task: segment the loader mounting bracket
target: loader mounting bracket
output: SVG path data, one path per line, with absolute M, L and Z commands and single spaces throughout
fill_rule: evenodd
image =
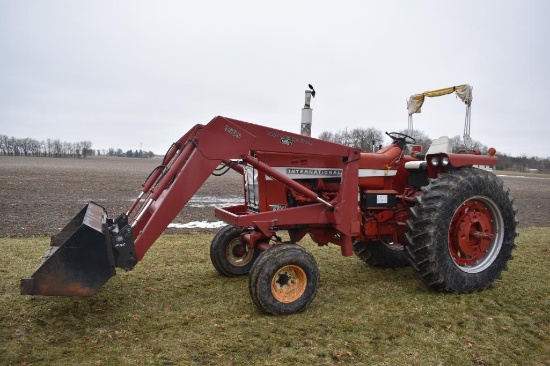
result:
M 107 245 L 113 249 L 114 258 L 116 266 L 127 271 L 132 269 L 137 263 L 134 246 L 134 237 L 132 228 L 128 223 L 128 216 L 125 214 L 120 214 L 115 220 L 107 219 L 107 222 L 104 226 L 104 233 L 110 233 L 110 235 L 106 235 Z

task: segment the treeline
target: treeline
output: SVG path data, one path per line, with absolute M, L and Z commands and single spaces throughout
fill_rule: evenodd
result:
M 110 148 L 106 150 L 105 149 L 100 151 L 98 148 L 97 153 L 98 155 L 111 156 L 124 157 L 137 158 L 151 158 L 155 156 L 155 154 L 151 151 L 145 152 L 147 151 L 137 150 L 127 150 L 125 153 L 122 149 L 118 149 Z
M 84 158 L 94 154 L 91 141 L 69 142 L 65 142 L 58 139 L 49 139 L 41 141 L 31 138 L 21 138 L 9 137 L 5 135 L 0 135 L 0 154 L 10 156 L 63 157 L 69 157 Z
M 359 128 L 348 130 L 347 128 L 336 132 L 326 131 L 321 133 L 318 138 L 324 140 L 348 146 L 359 147 L 362 151 L 367 152 L 375 151 L 384 145 L 384 141 L 388 139 L 386 135 L 381 131 L 374 128 L 369 128 L 365 129 Z M 524 155 L 517 157 L 509 156 L 505 154 L 496 153 L 499 159 L 496 169 L 501 170 L 524 171 L 531 170 L 546 171 L 550 171 L 550 158 L 528 157 Z M 415 139 L 417 144 L 422 146 L 422 151 L 426 152 L 430 146 L 433 140 L 420 130 L 414 130 L 411 135 Z M 466 148 L 466 144 L 460 135 L 452 137 L 453 152 L 457 153 Z M 468 145 L 468 150 L 479 150 L 481 154 L 487 154 L 489 147 L 478 141 L 472 140 Z M 408 134 L 406 130 L 402 130 L 398 133 Z
M 21 138 L 9 137 L 5 135 L 0 135 L 0 155 L 9 156 L 55 157 L 85 158 L 89 156 L 111 156 L 141 158 L 152 158 L 155 154 L 151 151 L 134 150 L 129 150 L 125 152 L 121 149 L 117 149 L 111 148 L 106 150 L 92 149 L 92 141 L 69 142 L 65 142 L 58 139 L 48 139 L 41 141 L 31 138 Z
M 337 131 L 338 132 L 325 131 L 320 134 L 318 138 L 322 140 L 328 141 L 348 146 L 357 147 L 361 148 L 361 150 L 366 152 L 371 151 L 381 144 L 383 143 L 385 135 L 379 130 L 372 128 L 362 129 L 358 128 L 350 130 L 346 129 Z
M 335 132 L 326 131 L 319 134 L 319 139 L 329 141 L 348 146 L 359 147 L 362 151 L 367 152 L 378 150 L 389 138 L 381 131 L 374 128 L 370 128 L 364 129 L 360 128 L 356 128 L 351 130 L 346 129 Z M 416 140 L 416 145 L 422 146 L 422 151 L 426 152 L 430 146 L 433 140 L 422 131 L 414 129 L 410 136 Z M 458 135 L 452 138 L 453 151 L 457 153 L 460 149 L 464 149 L 465 145 L 462 138 Z M 488 147 L 477 141 L 472 141 L 469 148 L 480 150 L 482 154 L 487 152 Z M 408 135 L 408 130 L 401 130 L 397 133 Z
M 547 172 L 550 171 L 550 158 L 545 159 L 536 157 L 528 157 L 525 155 L 518 157 L 509 156 L 505 154 L 497 154 L 499 160 L 497 165 L 497 169 L 501 170 L 522 171 L 537 170 L 541 172 L 543 171 Z

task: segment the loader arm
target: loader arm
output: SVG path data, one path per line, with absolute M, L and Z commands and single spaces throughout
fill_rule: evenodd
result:
M 228 118 L 217 116 L 205 126 L 198 125 L 176 143 L 178 150 L 173 156 L 156 184 L 144 183 L 144 194 L 138 198 L 139 203 L 132 206 L 140 207 L 130 221 L 134 236 L 137 261 L 141 260 L 147 251 L 220 163 L 237 159 L 253 166 L 293 190 L 330 208 L 332 204 L 324 201 L 315 193 L 255 158 L 252 154 L 256 151 L 268 151 L 274 153 L 305 153 L 324 156 L 340 156 L 350 163 L 349 175 L 354 175 L 352 162 L 359 160 L 359 150 L 332 143 Z M 357 185 L 355 179 L 354 186 L 350 184 L 347 190 L 351 190 L 351 197 L 355 197 Z M 242 173 L 242 166 L 235 169 Z
M 233 210 L 221 210 L 218 216 L 230 223 L 244 227 L 251 227 L 267 236 L 280 224 L 288 226 L 298 225 L 331 226 L 327 239 L 341 245 L 343 255 L 352 255 L 352 237 L 358 234 L 360 228 L 357 205 L 358 162 L 361 150 L 308 137 L 219 116 L 204 125 L 196 125 L 169 148 L 162 162 L 149 176 L 143 184 L 141 192 L 128 211 L 113 219 L 107 218 L 107 210 L 91 201 L 54 239 L 41 265 L 31 277 L 21 279 L 21 294 L 87 296 L 94 295 L 106 281 L 115 274 L 115 266 L 129 271 L 139 262 L 161 234 L 203 184 L 220 163 L 225 163 L 241 174 L 245 173 L 243 166 L 235 165 L 236 161 L 253 168 L 301 196 L 310 204 L 285 209 L 286 213 L 276 212 L 249 212 L 245 204 Z M 340 167 L 342 180 L 337 196 L 329 202 L 322 198 L 314 191 L 299 183 L 257 158 L 264 152 L 282 156 L 315 156 L 321 161 L 327 160 L 337 161 Z

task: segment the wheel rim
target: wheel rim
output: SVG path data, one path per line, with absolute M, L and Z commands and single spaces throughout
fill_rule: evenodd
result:
M 503 218 L 500 210 L 496 204 L 487 197 L 479 196 L 474 196 L 461 204 L 454 214 L 450 224 L 448 241 L 450 254 L 456 266 L 466 273 L 477 273 L 486 269 L 493 263 L 501 249 L 503 241 Z
M 290 303 L 295 301 L 301 297 L 305 291 L 307 284 L 307 276 L 305 272 L 301 267 L 294 265 L 287 265 L 278 270 L 272 278 L 271 287 L 271 291 L 275 299 L 284 303 Z
M 240 237 L 231 241 L 226 248 L 226 256 L 228 261 L 233 265 L 238 267 L 247 265 L 250 262 L 254 255 L 254 251 L 249 249 L 241 240 Z

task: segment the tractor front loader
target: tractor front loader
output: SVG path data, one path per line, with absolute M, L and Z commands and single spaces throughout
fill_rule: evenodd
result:
M 215 209 L 215 216 L 227 223 L 212 240 L 210 250 L 211 262 L 219 273 L 226 276 L 249 275 L 249 289 L 253 302 L 263 311 L 275 314 L 289 314 L 304 310 L 315 297 L 319 282 L 319 272 L 314 258 L 297 243 L 308 234 L 318 245 L 337 244 L 344 256 L 356 255 L 367 264 L 382 267 L 397 267 L 412 264 L 420 279 L 437 291 L 470 292 L 487 288 L 499 277 L 515 245 L 516 229 L 515 210 L 508 192 L 497 177 L 473 166 L 496 164 L 496 156 L 450 153 L 448 139 L 440 139 L 425 155 L 413 157 L 404 153 L 407 145 L 415 142 L 409 135 L 389 133 L 394 143 L 376 152 L 366 153 L 354 148 L 223 117 L 217 117 L 205 125 L 196 125 L 169 148 L 162 162 L 147 178 L 139 195 L 128 211 L 112 219 L 104 208 L 92 202 L 88 203 L 52 241 L 42 263 L 32 276 L 21 280 L 21 294 L 33 295 L 92 296 L 115 272 L 115 266 L 128 271 L 135 266 L 210 175 L 232 169 L 243 176 L 243 204 Z M 284 243 L 277 233 L 284 230 L 290 239 Z

